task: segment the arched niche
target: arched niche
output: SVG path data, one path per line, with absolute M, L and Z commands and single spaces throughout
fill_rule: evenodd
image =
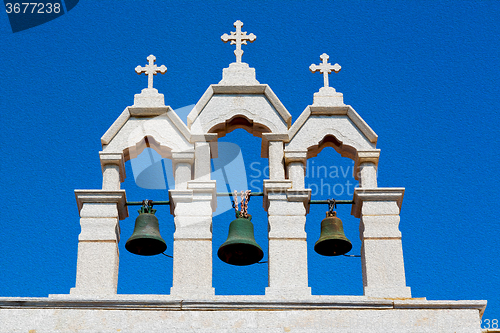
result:
M 137 146 L 139 149 L 145 142 L 144 138 L 148 138 L 155 147 L 167 147 L 172 151 L 193 151 L 193 144 L 189 142 L 189 130 L 186 128 L 179 128 L 179 125 L 171 119 L 173 111 L 171 111 L 155 117 L 129 117 L 115 134 L 109 142 L 103 145 L 103 151 L 107 153 L 125 153 L 125 151 Z M 163 148 L 158 151 L 161 154 L 166 152 Z
M 120 188 L 120 184 L 125 178 L 124 162 L 136 157 L 147 148 L 152 148 L 163 158 L 175 160 L 172 154 L 181 153 L 194 154 L 194 144 L 190 142 L 190 131 L 170 107 L 161 107 L 148 109 L 143 114 L 128 106 L 121 115 L 102 137 L 103 150 L 100 154 L 103 173 L 103 188 L 114 189 Z
M 287 131 L 291 123 L 291 116 L 268 85 L 262 84 L 263 85 L 238 86 L 211 85 L 207 90 L 188 116 L 188 127 L 192 133 L 197 134 L 208 133 L 210 129 L 225 126 L 228 121 L 231 122 L 233 118 L 242 118 L 254 123 L 262 124 L 273 133 L 283 133 Z
M 326 147 L 332 147 L 338 153 L 343 157 L 347 157 L 355 161 L 356 153 L 356 148 L 353 147 L 352 144 L 346 144 L 338 139 L 332 134 L 326 134 L 318 143 L 307 148 L 307 158 L 309 159 L 315 157 Z
M 289 141 L 285 146 L 285 158 L 289 164 L 287 168 L 288 177 L 294 177 L 296 183 L 303 184 L 302 178 L 307 159 L 314 157 L 326 147 L 331 147 L 343 157 L 347 157 L 355 161 L 357 174 L 361 163 L 370 162 L 373 168 L 366 177 L 372 179 L 378 160 L 379 151 L 376 147 L 377 135 L 350 106 L 313 106 L 306 107 L 301 115 L 288 131 Z M 370 181 L 371 187 L 376 182 Z
M 155 150 L 162 158 L 167 158 L 172 159 L 172 150 L 170 146 L 163 145 L 159 142 L 152 136 L 147 135 L 133 145 L 128 147 L 123 150 L 124 161 L 126 162 L 137 157 L 147 148 L 151 148 Z
M 241 128 L 245 130 L 254 136 L 261 137 L 263 133 L 270 133 L 271 129 L 269 128 L 269 124 L 262 124 L 254 121 L 253 119 L 249 118 L 243 114 L 237 114 L 232 117 L 224 122 L 219 123 L 212 126 L 208 131 L 208 133 L 214 133 L 218 134 L 218 137 L 222 137 L 236 129 Z
M 306 220 L 305 229 L 307 236 L 308 276 L 309 283 L 313 295 L 363 295 L 363 288 L 361 267 L 359 258 L 355 257 L 336 256 L 332 257 L 323 256 L 314 251 L 314 246 L 320 236 L 322 220 L 326 217 L 326 211 L 328 211 L 328 205 L 310 204 Z M 305 187 L 311 191 L 311 200 L 325 200 L 333 198 L 339 200 L 351 200 L 355 189 L 358 183 L 353 175 L 354 165 L 353 161 L 347 157 L 343 157 L 335 151 L 333 147 L 325 145 L 321 151 L 315 156 L 307 159 L 305 171 Z M 342 220 L 345 235 L 351 242 L 353 246 L 348 255 L 360 255 L 359 219 L 351 215 L 351 205 L 339 204 L 336 208 L 337 216 Z M 318 278 L 324 274 L 328 275 L 334 283 L 324 283 Z
M 161 254 L 154 256 L 145 257 L 130 253 L 125 247 L 126 242 L 132 235 L 135 225 L 135 221 L 139 215 L 140 206 L 134 205 L 127 205 L 129 217 L 120 222 L 120 241 L 118 242 L 119 268 L 118 294 L 161 294 L 168 295 L 172 286 L 173 268 L 172 260 Z M 141 201 L 145 199 L 158 200 L 168 200 L 168 191 L 174 187 L 169 181 L 173 173 L 169 164 L 170 159 L 162 160 L 165 156 L 160 156 L 156 149 L 151 145 L 142 150 L 137 157 L 131 158 L 125 162 L 127 177 L 121 185 L 122 189 L 126 191 L 127 201 Z M 173 235 L 175 231 L 174 219 L 168 206 L 155 206 L 155 215 L 158 219 L 160 234 L 167 244 L 166 255 L 173 255 Z M 147 274 L 137 274 L 138 267 Z M 151 155 L 154 155 L 154 164 L 149 163 Z
M 213 283 L 216 288 L 216 293 L 220 295 L 263 295 L 267 286 L 268 270 L 266 265 L 235 266 L 226 264 L 217 257 L 218 248 L 227 240 L 229 223 L 235 219 L 235 211 L 232 207 L 232 197 L 220 195 L 217 199 L 217 210 L 212 217 L 213 225 L 213 232 L 212 249 L 214 256 L 212 273 L 213 277 Z M 222 154 L 227 154 L 226 145 L 238 144 L 241 149 L 242 159 L 226 165 L 223 177 L 214 160 L 213 167 L 212 180 L 217 180 L 217 192 L 229 192 L 238 191 L 238 199 L 240 203 L 242 190 L 250 190 L 254 193 L 263 191 L 262 179 L 267 177 L 266 165 L 268 161 L 261 157 L 259 144 L 261 140 L 255 132 L 251 133 L 247 128 L 241 127 L 234 128 L 218 138 L 216 146 L 218 146 L 218 155 L 211 158 L 225 158 Z M 267 261 L 268 245 L 268 232 L 267 213 L 262 207 L 262 197 L 251 197 L 247 212 L 252 215 L 252 222 L 254 226 L 254 238 L 264 251 L 263 261 Z M 247 276 L 260 276 L 259 281 L 253 281 Z
M 331 146 L 344 157 L 355 159 L 356 151 L 364 151 L 375 150 L 376 143 L 368 137 L 347 117 L 339 116 L 330 116 L 323 115 L 319 116 L 312 116 L 297 126 L 294 124 L 289 132 L 290 142 L 286 144 L 285 151 L 302 151 L 307 150 L 310 157 L 316 156 L 319 151 L 325 146 Z
M 237 129 L 243 129 L 250 134 L 254 136 L 262 139 L 261 144 L 261 158 L 268 158 L 267 149 L 268 142 L 264 139 L 262 134 L 272 132 L 270 128 L 264 124 L 256 122 L 242 114 L 237 114 L 232 117 L 224 122 L 218 123 L 208 130 L 208 133 L 212 133 L 217 134 L 219 138 L 223 137 Z M 217 157 L 217 149 L 212 149 L 212 157 Z M 216 146 L 212 145 L 216 148 Z

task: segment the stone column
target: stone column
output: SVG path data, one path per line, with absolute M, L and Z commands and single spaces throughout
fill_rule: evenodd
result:
M 361 253 L 364 292 L 364 296 L 386 298 L 411 298 L 411 290 L 406 285 L 401 237 L 401 233 L 398 228 L 400 219 L 399 215 L 404 193 L 404 188 L 356 188 L 354 194 L 354 202 L 351 214 L 360 219 L 360 238 L 362 242 Z
M 125 168 L 124 163 L 123 154 L 119 153 L 106 153 L 101 151 L 99 154 L 100 158 L 103 177 L 102 189 L 110 191 L 119 190 L 121 182 L 125 181 Z
M 210 153 L 210 146 L 208 141 L 215 138 L 216 134 L 191 136 L 195 142 L 194 163 L 194 179 L 186 182 L 176 180 L 176 189 L 169 191 L 171 203 L 171 211 L 174 216 L 176 230 L 174 234 L 173 273 L 173 285 L 171 289 L 171 295 L 180 297 L 201 298 L 214 295 L 215 291 L 212 285 L 212 214 L 216 208 L 217 202 L 215 181 L 211 180 Z M 187 169 L 181 165 L 186 162 L 189 156 L 185 155 L 180 167 L 175 169 L 177 179 L 177 171 L 183 180 L 187 177 Z M 173 158 L 180 157 L 176 154 Z
M 76 283 L 75 288 L 70 289 L 70 294 L 96 296 L 117 294 L 117 288 L 119 259 L 118 244 L 120 237 L 120 230 L 119 221 L 129 216 L 125 205 L 126 199 L 124 190 L 113 191 L 97 190 L 74 190 L 80 215 L 81 232 L 79 236 Z
M 293 183 L 289 180 L 264 180 L 264 206 L 268 213 L 269 229 L 269 243 L 268 264 L 269 284 L 265 292 L 267 296 L 285 298 L 293 298 L 311 295 L 311 290 L 308 286 L 307 248 L 305 227 L 306 217 L 306 206 L 310 197 L 310 191 L 298 191 L 291 189 Z
M 203 141 L 196 141 L 195 144 L 195 165 L 194 176 L 195 180 L 202 181 L 211 180 L 211 166 L 210 147 L 210 143 Z
M 292 181 L 292 188 L 295 190 L 300 190 L 305 189 L 305 170 L 307 159 L 307 151 L 285 151 L 285 160 L 287 167 L 287 171 L 288 179 Z
M 355 171 L 356 169 L 355 177 L 359 182 L 359 186 L 365 188 L 377 188 L 377 168 L 380 154 L 380 150 L 375 150 L 371 151 L 358 151 L 356 156 L 355 163 Z
M 175 185 L 175 190 L 186 190 L 188 182 L 192 180 L 192 166 L 194 159 L 194 152 L 172 152 L 172 161 L 174 173 Z
M 268 142 L 268 151 L 269 173 L 269 178 L 273 180 L 285 180 L 284 154 L 284 141 L 288 141 L 288 134 L 280 134 L 264 133 L 262 138 Z
M 284 156 L 288 169 L 288 180 L 272 179 L 264 181 L 264 207 L 268 213 L 269 236 L 268 270 L 269 285 L 266 289 L 266 295 L 289 298 L 300 297 L 311 295 L 311 290 L 308 284 L 307 248 L 305 227 L 310 191 L 304 189 L 304 164 L 306 157 L 306 152 L 285 152 Z M 271 158 L 271 145 L 269 154 Z M 274 175 L 270 171 L 270 176 Z

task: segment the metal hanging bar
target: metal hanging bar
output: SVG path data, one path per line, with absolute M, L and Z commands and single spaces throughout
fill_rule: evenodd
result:
M 309 204 L 329 204 L 329 200 L 311 200 L 310 199 Z M 337 204 L 353 204 L 353 200 L 335 200 L 336 205 Z M 170 205 L 170 201 L 152 201 L 153 206 L 154 205 Z M 131 202 L 126 202 L 126 205 L 129 206 L 138 205 L 142 205 L 142 201 L 133 201 Z M 233 193 L 229 192 L 220 192 L 215 195 L 219 196 L 233 196 Z M 252 192 L 251 191 L 250 196 L 264 196 L 264 192 Z
M 327 200 L 311 200 L 310 199 L 309 204 L 329 204 L 329 201 Z M 352 204 L 355 203 L 351 200 L 335 200 L 335 204 Z
M 215 195 L 220 196 L 233 196 L 233 193 L 229 192 L 219 192 Z M 250 196 L 262 196 L 265 194 L 262 192 L 252 192 L 251 191 Z
M 170 201 L 154 201 L 152 200 L 150 201 L 153 206 L 158 205 L 170 205 Z M 130 202 L 126 202 L 127 207 L 128 206 L 137 205 L 141 205 L 144 203 L 141 201 L 134 201 Z

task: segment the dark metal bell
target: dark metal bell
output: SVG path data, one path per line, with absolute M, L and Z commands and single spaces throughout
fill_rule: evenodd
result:
M 139 211 L 140 213 L 135 222 L 135 227 L 132 235 L 126 243 L 125 248 L 130 252 L 139 255 L 147 256 L 156 255 L 162 253 L 166 250 L 167 246 L 160 234 L 159 227 L 159 223 L 157 217 L 153 214 L 157 211 L 143 206 Z
M 236 220 L 230 222 L 228 238 L 219 248 L 217 254 L 222 261 L 232 265 L 242 266 L 249 265 L 259 262 L 263 258 L 264 254 L 262 249 L 255 240 L 254 235 L 254 228 L 249 214 L 247 219 L 240 216 L 238 211 Z
M 315 244 L 314 249 L 318 254 L 326 256 L 335 256 L 342 255 L 348 252 L 353 248 L 351 243 L 344 233 L 342 221 L 336 216 L 336 211 L 331 212 L 327 212 L 326 218 L 321 223 L 321 232 L 319 240 Z

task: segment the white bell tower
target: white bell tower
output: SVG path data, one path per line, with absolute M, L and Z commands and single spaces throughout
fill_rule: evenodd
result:
M 47 298 L 0 298 L 0 321 L 7 331 L 21 331 L 34 317 L 41 318 L 36 332 L 92 332 L 96 331 L 153 332 L 447 332 L 481 333 L 480 320 L 487 301 L 433 301 L 422 298 L 413 298 L 406 280 L 399 223 L 413 223 L 400 218 L 405 188 L 377 186 L 380 150 L 376 147 L 377 135 L 353 108 L 343 103 L 343 95 L 330 86 L 329 73 L 340 71 L 341 67 L 328 62 L 329 56 L 323 52 L 320 64 L 310 66 L 310 71 L 323 73 L 324 86 L 314 95 L 313 104 L 307 106 L 295 121 L 269 86 L 258 82 L 254 69 L 242 61 L 242 46 L 255 41 L 257 36 L 242 31 L 243 22 L 237 20 L 234 24 L 236 31 L 222 35 L 221 40 L 235 46 L 236 61 L 223 70 L 222 81 L 208 87 L 184 123 L 171 107 L 165 105 L 164 96 L 153 87 L 153 76 L 168 71 L 164 65 L 158 66 L 153 55 L 147 56 L 148 64 L 135 70 L 148 76 L 148 87 L 135 96 L 133 105 L 126 108 L 101 138 L 102 149 L 99 153 L 103 178 L 102 189 L 75 190 L 81 229 L 78 241 L 77 275 L 75 286 L 67 295 L 51 295 Z M 217 205 L 216 181 L 211 178 L 211 159 L 216 153 L 218 139 L 237 128 L 242 128 L 263 140 L 261 155 L 269 161 L 269 179 L 264 179 L 263 208 L 268 214 L 268 249 L 269 281 L 264 295 L 216 295 L 212 282 L 212 217 Z M 333 147 L 341 156 L 353 159 L 359 187 L 354 190 L 351 214 L 359 220 L 364 295 L 342 296 L 311 295 L 308 279 L 306 220 L 311 198 L 311 190 L 305 186 L 305 169 L 308 159 L 315 157 L 325 147 Z M 117 295 L 119 257 L 120 221 L 128 218 L 127 197 L 121 185 L 125 178 L 125 163 L 139 155 L 146 147 L 154 148 L 161 156 L 172 160 L 175 188 L 169 191 L 170 210 L 175 224 L 173 255 L 173 283 L 169 295 Z M 12 311 L 17 312 L 15 321 L 9 318 Z

